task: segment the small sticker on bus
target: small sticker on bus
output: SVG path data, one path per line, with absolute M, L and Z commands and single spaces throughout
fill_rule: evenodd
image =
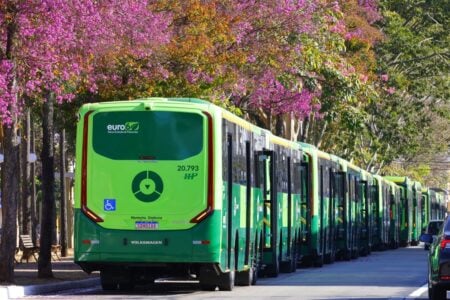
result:
M 139 230 L 154 230 L 159 228 L 159 222 L 153 221 L 136 221 L 135 224 L 135 228 Z

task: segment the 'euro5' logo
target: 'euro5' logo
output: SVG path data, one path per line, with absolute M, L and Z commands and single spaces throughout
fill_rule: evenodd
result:
M 138 133 L 140 125 L 139 122 L 135 122 L 134 120 L 133 122 L 129 121 L 131 122 L 126 122 L 123 124 L 108 124 L 106 127 L 108 133 L 117 133 L 121 134 Z
M 126 122 L 125 125 L 126 130 L 129 131 L 138 131 L 139 129 L 139 122 Z

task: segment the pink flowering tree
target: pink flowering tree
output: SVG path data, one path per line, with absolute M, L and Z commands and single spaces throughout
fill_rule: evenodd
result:
M 317 32 L 318 24 L 314 19 L 319 9 L 318 1 L 293 1 L 287 0 L 274 2 L 266 1 L 233 1 L 233 5 L 220 7 L 231 17 L 230 27 L 234 35 L 234 42 L 229 48 L 230 53 L 238 53 L 244 58 L 240 64 L 224 65 L 222 72 L 226 74 L 233 74 L 235 81 L 224 84 L 217 93 L 218 98 L 231 101 L 256 121 L 259 125 L 273 130 L 278 134 L 290 137 L 287 128 L 283 128 L 278 125 L 284 116 L 301 118 L 313 112 L 317 112 L 318 107 L 313 100 L 320 92 L 307 84 L 309 73 L 304 67 L 305 54 L 307 50 L 303 42 L 309 36 Z
M 16 240 L 16 224 L 18 179 L 15 175 L 18 171 L 17 151 L 19 140 L 17 136 L 18 122 L 25 105 L 42 105 L 43 129 L 43 149 L 41 154 L 43 174 L 43 208 L 44 214 L 42 219 L 39 264 L 39 277 L 51 277 L 52 273 L 50 260 L 51 232 L 54 225 L 53 213 L 55 208 L 53 185 L 53 101 L 60 103 L 72 100 L 79 91 L 84 89 L 95 91 L 100 78 L 112 78 L 117 71 L 105 72 L 118 65 L 118 61 L 106 61 L 113 52 L 119 61 L 121 56 L 117 54 L 142 60 L 149 59 L 155 47 L 167 40 L 167 23 L 171 18 L 151 12 L 148 8 L 148 1 L 116 1 L 100 2 L 91 0 L 69 1 L 62 0 L 28 1 L 0 0 L 0 116 L 3 132 L 2 143 L 5 161 L 1 167 L 4 174 L 2 184 L 2 194 L 3 230 L 0 246 L 0 282 L 13 282 L 13 265 Z M 148 61 L 150 67 L 156 66 Z

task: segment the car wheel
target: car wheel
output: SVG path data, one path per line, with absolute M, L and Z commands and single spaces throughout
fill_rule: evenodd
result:
M 428 288 L 429 299 L 432 300 L 440 300 L 447 299 L 447 296 L 446 298 L 447 293 L 446 289 L 435 285 L 430 285 L 432 286 Z

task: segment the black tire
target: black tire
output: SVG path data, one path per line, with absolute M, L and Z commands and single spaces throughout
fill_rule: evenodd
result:
M 351 251 L 349 249 L 345 249 L 347 250 L 344 250 L 343 256 L 343 260 L 348 261 L 350 261 L 351 257 Z
M 432 300 L 442 300 L 447 299 L 447 293 L 446 289 L 435 285 L 431 285 L 431 288 L 430 285 L 428 289 L 429 299 Z
M 351 258 L 353 259 L 357 259 L 359 256 L 359 250 L 357 249 L 355 250 L 354 248 L 351 252 Z
M 278 277 L 278 276 L 280 272 L 280 266 L 279 261 L 280 260 L 276 259 L 273 264 L 269 265 L 265 270 L 263 270 L 264 275 L 268 277 Z
M 201 290 L 206 291 L 215 291 L 216 289 L 216 285 L 208 284 L 204 284 L 200 283 L 200 286 Z
M 336 253 L 333 251 L 330 255 L 329 263 L 331 264 L 335 262 L 336 260 Z
M 254 269 L 252 268 L 249 269 L 244 271 L 242 271 L 236 272 L 235 279 L 235 284 L 239 286 L 248 286 L 252 285 L 254 273 Z
M 117 289 L 118 287 L 118 283 L 112 280 L 112 277 L 110 273 L 105 271 L 101 271 L 100 274 L 101 285 L 103 290 L 106 291 L 112 291 Z
M 113 283 L 101 283 L 102 289 L 102 290 L 107 291 L 112 291 L 117 289 L 118 285 Z
M 258 276 L 258 272 L 256 268 L 252 268 L 252 272 L 253 272 L 251 285 L 256 285 L 258 277 L 257 274 Z
M 314 260 L 314 267 L 319 267 L 319 268 L 323 267 L 324 261 L 324 259 L 322 255 L 317 256 Z
M 135 286 L 134 282 L 126 282 L 122 283 L 119 283 L 118 288 L 119 286 L 119 290 L 124 291 L 131 291 L 133 290 Z
M 220 283 L 218 284 L 219 290 L 224 291 L 232 291 L 234 287 L 235 281 L 235 272 L 233 271 L 228 271 L 230 272 L 223 273 L 221 274 L 220 279 Z

